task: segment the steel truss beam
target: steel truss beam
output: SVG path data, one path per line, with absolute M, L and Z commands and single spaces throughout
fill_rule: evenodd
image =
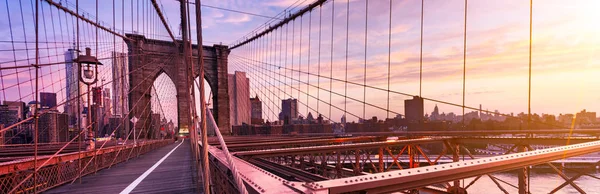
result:
M 360 149 L 377 148 L 385 146 L 392 146 L 412 144 L 421 144 L 439 142 L 445 140 L 452 139 L 445 137 L 426 137 L 420 138 L 401 140 L 391 141 L 374 142 L 364 143 L 358 143 L 335 145 L 318 146 L 306 147 L 292 148 L 280 149 L 256 150 L 252 151 L 244 151 L 232 153 L 236 156 L 243 157 L 264 157 L 273 156 L 290 155 L 290 153 L 298 154 L 309 153 L 319 153 L 335 151 L 342 150 L 353 150 Z
M 567 157 L 571 157 L 581 155 L 597 152 L 600 148 L 600 141 L 585 143 L 540 150 L 524 152 L 506 155 L 473 160 L 456 162 L 447 164 L 395 171 L 331 180 L 318 182 L 311 184 L 305 184 L 306 191 L 338 193 L 342 192 L 363 191 L 367 191 L 377 193 L 414 189 L 442 182 L 499 172 L 511 170 L 533 165 L 541 164 Z

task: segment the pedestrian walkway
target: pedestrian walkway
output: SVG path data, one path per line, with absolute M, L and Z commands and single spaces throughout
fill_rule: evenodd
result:
M 72 184 L 66 184 L 50 190 L 45 193 L 100 193 L 104 194 L 113 193 L 196 193 L 196 185 L 194 182 L 193 158 L 191 154 L 191 148 L 188 140 L 181 140 L 172 144 L 140 156 L 123 163 L 116 165 L 109 169 L 102 170 L 95 174 L 84 176 L 79 184 L 79 180 Z

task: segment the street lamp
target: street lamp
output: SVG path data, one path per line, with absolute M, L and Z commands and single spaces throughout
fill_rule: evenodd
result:
M 87 102 L 88 108 L 87 116 L 88 124 L 87 126 L 88 130 L 86 141 L 88 142 L 88 146 L 86 150 L 95 150 L 94 133 L 91 127 L 92 122 L 91 117 L 90 85 L 95 84 L 98 80 L 98 65 L 103 65 L 98 59 L 90 54 L 92 49 L 86 47 L 86 54 L 78 57 L 72 61 L 78 63 L 79 69 L 79 76 L 80 74 L 79 80 L 88 86 L 88 98 Z

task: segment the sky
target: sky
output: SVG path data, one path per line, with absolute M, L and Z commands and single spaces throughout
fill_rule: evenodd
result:
M 309 15 L 302 17 L 302 33 L 303 45 L 299 46 L 299 18 L 286 26 L 291 38 L 292 24 L 295 30 L 295 51 L 288 50 L 288 55 L 296 57 L 294 70 L 318 72 L 324 75 L 345 80 L 346 68 L 346 17 L 350 20 L 348 24 L 348 81 L 388 89 L 387 80 L 390 79 L 390 90 L 423 97 L 462 104 L 463 72 L 464 0 L 424 0 L 422 88 L 419 92 L 420 28 L 421 0 L 392 0 L 391 13 L 391 45 L 388 40 L 390 19 L 390 0 L 368 0 L 368 10 L 364 0 L 350 0 L 349 17 L 346 1 L 328 2 L 313 11 L 310 17 L 312 28 L 308 31 Z M 597 20 L 600 16 L 600 2 L 593 0 L 545 0 L 533 2 L 533 18 L 531 108 L 533 113 L 574 113 L 583 110 L 600 112 L 600 61 L 600 24 Z M 529 1 L 517 0 L 479 0 L 469 1 L 467 16 L 465 105 L 508 113 L 527 112 L 529 59 Z M 17 49 L 22 48 L 30 50 L 12 53 L 11 40 L 34 40 L 33 27 L 33 8 L 30 1 L 9 1 L 0 3 L 0 17 L 11 19 L 0 21 L 0 34 L 11 35 L 0 37 L 0 56 L 1 68 L 31 63 L 31 61 L 9 62 L 15 59 L 31 59 L 33 44 L 15 44 Z M 206 7 L 202 7 L 202 32 L 205 45 L 221 44 L 230 45 L 254 30 L 271 19 Z M 248 71 L 252 87 L 251 96 L 258 94 L 269 98 L 289 97 L 298 98 L 304 105 L 300 106 L 300 113 L 306 115 L 308 111 L 306 105 L 327 116 L 339 121 L 342 111 L 329 112 L 327 97 L 319 101 L 293 91 L 291 96 L 282 96 L 280 89 L 291 90 L 275 78 L 263 79 L 257 66 L 243 61 L 243 57 L 250 58 L 250 44 L 231 52 L 229 71 Z M 160 21 L 153 21 L 155 28 L 149 32 L 142 30 L 144 25 L 129 15 L 138 12 L 129 5 L 140 1 L 116 1 L 114 29 L 113 27 L 112 1 L 100 1 L 98 17 L 102 24 L 118 32 L 130 33 L 134 31 L 148 35 L 156 39 L 170 40 Z M 203 0 L 202 4 L 274 17 L 285 10 L 293 12 L 308 4 L 311 0 Z M 389 98 L 386 92 L 349 84 L 347 90 L 342 82 L 332 81 L 333 91 L 381 107 L 386 107 L 389 100 L 391 112 L 403 113 L 403 100 L 411 97 L 392 93 Z M 42 56 L 48 55 L 46 62 L 60 61 L 74 34 L 73 27 L 56 24 L 57 10 L 42 2 L 46 12 L 43 17 L 45 40 L 61 40 L 64 44 L 50 49 L 40 50 Z M 2 70 L 4 87 L 19 85 L 2 91 L 2 100 L 31 99 L 32 86 L 29 75 L 16 76 L 11 74 L 15 70 Z M 44 77 L 42 91 L 64 93 L 64 67 L 53 66 L 41 70 Z M 360 115 L 386 117 L 387 112 L 332 94 L 331 104 L 342 107 L 346 105 L 348 111 Z M 158 0 L 171 28 L 179 38 L 179 3 L 174 0 Z M 461 112 L 461 108 L 425 101 L 425 112 L 430 113 L 436 104 L 442 112 Z M 273 111 L 263 108 L 266 117 L 273 119 L 280 105 L 278 99 L 263 99 L 264 106 L 272 107 Z M 95 13 L 95 0 L 80 0 L 80 9 L 88 18 Z M 329 80 L 316 81 L 316 77 L 303 75 L 297 78 L 322 87 L 329 87 Z M 176 106 L 168 97 L 174 88 L 165 86 L 157 96 L 167 96 L 161 102 L 171 107 Z M 327 91 L 309 87 L 301 90 L 312 95 L 329 96 Z M 100 45 L 98 57 L 109 57 L 112 49 L 109 45 Z M 93 40 L 93 28 L 84 26 L 88 35 L 80 37 L 82 42 Z M 272 65 L 292 68 L 290 59 L 274 61 Z M 103 68 L 101 74 L 105 80 L 111 80 L 110 68 Z M 196 24 L 191 21 L 192 40 L 196 41 Z M 60 2 L 74 10 L 74 0 Z M 320 56 L 317 48 L 318 34 L 322 35 Z M 127 49 L 119 39 L 112 46 Z M 164 83 L 167 76 L 159 76 L 155 83 Z M 321 11 L 322 29 L 318 31 L 319 12 Z M 273 70 L 273 75 L 289 73 L 283 70 Z M 333 29 L 331 24 L 333 4 L 335 8 Z M 275 46 L 284 46 L 286 42 L 274 41 Z M 109 33 L 99 32 L 111 42 Z M 196 15 L 192 4 L 191 18 Z M 63 30 L 50 30 L 51 25 Z M 286 34 L 284 28 L 275 32 Z M 267 84 L 267 90 L 258 90 Z M 81 43 L 94 48 L 94 44 Z M 65 97 L 58 94 L 59 101 Z M 333 58 L 330 49 L 333 44 Z M 365 34 L 365 22 L 368 27 Z M 367 69 L 365 73 L 365 55 Z
M 592 111 L 600 111 L 600 78 L 599 46 L 600 40 L 600 22 L 598 24 L 600 1 L 563 1 L 551 0 L 534 2 L 533 10 L 531 108 L 533 113 L 559 114 L 580 112 L 583 108 Z M 528 104 L 529 40 L 529 2 L 517 0 L 501 1 L 468 1 L 467 27 L 465 106 L 481 107 L 485 110 L 498 110 L 504 114 L 527 112 Z M 348 81 L 386 89 L 388 74 L 390 78 L 390 90 L 415 95 L 419 95 L 420 12 L 421 0 L 392 1 L 390 73 L 387 72 L 388 60 L 389 1 L 369 1 L 367 14 L 365 1 L 350 1 L 348 76 Z M 444 1 L 426 0 L 424 4 L 422 97 L 462 104 L 463 73 L 464 1 L 456 0 Z M 331 2 L 327 3 L 322 7 L 324 28 L 320 31 L 326 35 L 321 45 L 327 49 L 321 52 L 321 60 L 328 61 L 320 66 L 321 74 L 328 75 L 331 68 L 333 78 L 345 79 L 346 1 L 336 1 L 333 45 L 334 51 L 333 67 L 329 66 L 330 48 L 332 40 L 328 37 L 331 32 Z M 333 81 L 333 91 L 343 94 L 348 93 L 350 97 L 358 100 L 349 100 L 345 104 L 343 97 L 333 97 L 332 103 L 340 107 L 346 104 L 348 111 L 362 116 L 363 108 L 362 100 L 377 106 L 386 108 L 388 99 L 387 92 L 370 89 L 365 90 L 362 86 L 350 85 L 346 91 L 344 83 Z M 312 54 L 311 59 L 302 59 L 300 72 L 318 71 L 318 51 L 314 46 L 309 49 L 305 43 L 300 54 L 297 50 L 299 41 L 296 37 L 296 57 Z M 462 112 L 459 107 L 426 101 L 425 112 L 430 113 L 435 105 L 439 106 L 441 112 Z M 411 97 L 391 94 L 390 98 L 390 109 L 403 114 L 403 100 Z M 386 118 L 386 112 L 366 105 L 365 117 L 375 116 Z M 319 31 L 314 29 L 309 33 L 303 32 L 303 40 L 307 40 L 310 33 L 312 45 L 318 44 Z M 300 94 L 300 100 L 314 108 L 317 101 Z M 315 78 L 301 75 L 300 79 L 316 84 Z M 232 55 L 251 56 L 243 51 L 233 50 Z M 341 111 L 334 111 L 331 116 L 336 120 L 342 115 Z M 365 16 L 368 27 L 366 34 L 368 42 L 365 46 Z M 307 29 L 308 17 L 303 20 L 303 29 Z M 318 16 L 314 16 L 312 25 L 318 25 Z M 300 113 L 306 115 L 307 108 L 300 107 Z M 296 19 L 295 29 L 298 34 L 299 23 Z M 365 47 L 367 69 L 365 74 Z M 328 111 L 326 107 L 322 112 L 327 115 Z M 317 89 L 310 93 L 315 97 Z M 281 64 L 289 65 L 291 60 Z M 330 85 L 326 82 L 321 87 Z

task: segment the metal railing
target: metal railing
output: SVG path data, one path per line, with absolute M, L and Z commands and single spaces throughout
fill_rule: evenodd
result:
M 36 181 L 32 179 L 25 180 L 29 176 L 34 172 L 33 158 L 23 160 L 0 163 L 0 193 L 8 193 L 12 191 L 15 193 L 27 193 L 42 192 L 80 178 L 79 173 L 83 176 L 94 173 L 100 170 L 111 167 L 113 165 L 139 156 L 140 155 L 172 143 L 174 140 L 152 140 L 139 143 L 137 146 L 131 145 L 123 145 L 115 146 L 94 151 L 85 151 L 73 153 L 61 154 L 55 157 L 48 156 L 46 157 L 38 157 L 37 163 L 46 163 L 46 165 L 40 168 L 37 172 Z M 90 162 L 90 165 L 82 170 L 78 160 L 83 164 Z M 21 183 L 24 179 L 26 182 Z

